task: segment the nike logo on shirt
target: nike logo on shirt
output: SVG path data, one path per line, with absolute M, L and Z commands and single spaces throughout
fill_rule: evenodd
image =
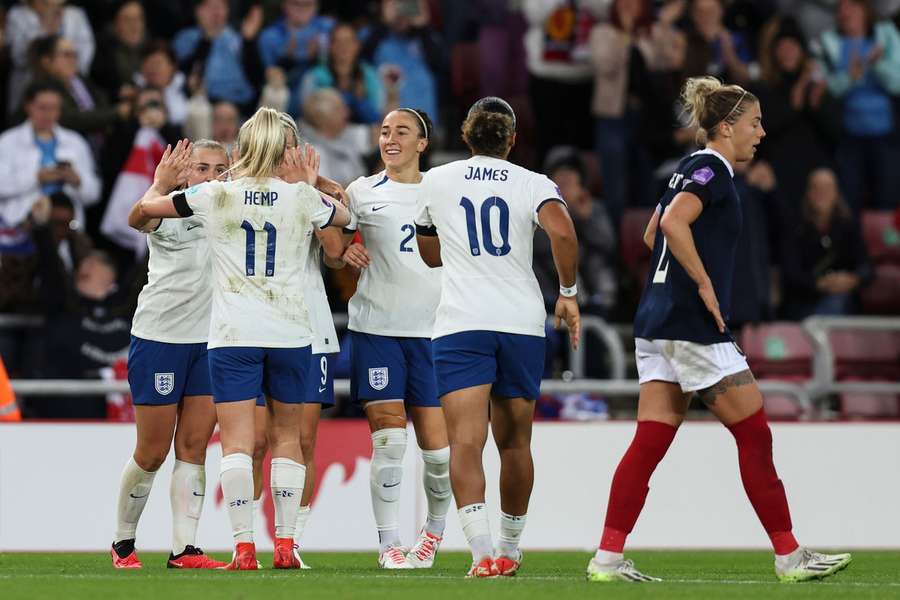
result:
M 187 231 L 189 231 L 196 228 L 200 227 L 200 225 L 191 225 L 186 228 Z
M 149 494 L 149 493 L 142 496 L 136 496 L 130 493 L 129 492 L 129 496 L 133 499 L 138 499 L 147 497 Z
M 386 484 L 388 483 L 383 484 L 383 487 L 386 488 L 390 488 L 398 486 L 400 484 L 399 480 L 397 483 L 391 484 Z
M 199 497 L 203 497 L 206 495 L 204 494 L 200 494 L 195 491 L 193 493 L 194 496 Z
M 326 389 L 326 387 L 322 387 L 318 389 L 318 392 L 321 393 L 325 391 Z
M 372 212 L 376 212 L 388 206 L 389 205 L 383 205 L 381 206 L 372 208 Z

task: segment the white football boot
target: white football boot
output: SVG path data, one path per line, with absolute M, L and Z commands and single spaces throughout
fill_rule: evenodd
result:
M 790 555 L 786 561 L 775 559 L 775 570 L 778 580 L 785 583 L 793 583 L 821 579 L 832 575 L 847 567 L 851 561 L 851 555 L 847 553 L 830 555 L 814 552 L 804 548 L 799 548 Z M 784 562 L 788 564 L 779 564 Z
M 619 581 L 628 582 L 656 582 L 661 581 L 661 579 L 645 575 L 635 568 L 633 561 L 624 559 L 614 563 L 606 564 L 601 564 L 592 558 L 587 568 L 587 580 L 593 582 L 615 582 Z

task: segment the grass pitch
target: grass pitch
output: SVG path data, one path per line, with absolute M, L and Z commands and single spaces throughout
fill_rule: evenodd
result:
M 40 599 L 92 600 L 126 598 L 130 600 L 167 600 L 212 598 L 216 600 L 263 598 L 267 600 L 327 598 L 376 598 L 386 600 L 449 598 L 504 600 L 591 598 L 663 598 L 667 599 L 726 598 L 808 598 L 823 599 L 870 598 L 875 599 L 900 598 L 900 552 L 855 552 L 852 564 L 835 577 L 819 582 L 800 584 L 775 583 L 770 552 L 657 551 L 627 553 L 642 571 L 666 580 L 661 583 L 633 584 L 588 584 L 583 575 L 590 553 L 566 552 L 527 552 L 521 573 L 517 577 L 488 580 L 464 580 L 470 561 L 468 553 L 440 553 L 435 569 L 394 572 L 377 570 L 375 553 L 306 553 L 304 558 L 314 569 L 306 571 L 276 571 L 268 568 L 255 572 L 177 571 L 165 568 L 165 554 L 142 553 L 143 570 L 117 571 L 111 567 L 108 554 L 0 554 L 0 596 L 3 600 Z M 262 565 L 271 565 L 271 554 L 260 554 Z M 213 553 L 217 558 L 226 559 L 222 553 Z

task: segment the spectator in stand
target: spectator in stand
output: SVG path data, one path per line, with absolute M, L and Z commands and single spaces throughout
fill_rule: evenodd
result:
M 689 9 L 690 21 L 685 68 L 685 75 L 689 77 L 701 75 L 713 75 L 731 82 L 745 84 L 755 77 L 758 67 L 755 63 L 750 42 L 740 33 L 730 31 L 723 22 L 724 14 L 723 0 L 691 0 Z
M 320 155 L 320 175 L 327 177 L 346 187 L 349 183 L 366 174 L 365 158 L 372 150 L 373 129 L 365 125 L 354 125 L 349 122 L 349 111 L 340 93 L 332 89 L 321 89 L 313 92 L 307 96 L 303 106 L 304 122 L 300 128 L 308 143 L 312 144 Z
M 260 87 L 263 71 L 257 50 L 256 39 L 262 23 L 262 8 L 253 5 L 244 19 L 239 33 L 229 25 L 229 5 L 227 0 L 200 0 L 195 11 L 197 25 L 181 31 L 173 39 L 173 47 L 181 69 L 191 79 L 195 93 L 201 85 L 210 101 L 227 100 L 237 105 L 246 113 L 255 109 L 256 89 Z
M 666 110 L 653 100 L 660 96 L 651 75 L 655 71 L 677 71 L 684 65 L 685 37 L 673 26 L 683 10 L 683 2 L 668 2 L 654 21 L 650 0 L 615 0 L 610 9 L 609 20 L 594 27 L 590 37 L 591 61 L 594 71 L 593 114 L 595 118 L 595 144 L 603 173 L 604 199 L 615 223 L 619 222 L 628 198 L 633 205 L 653 206 L 658 196 L 652 185 L 653 179 L 651 157 L 645 143 L 645 122 L 653 118 L 653 112 Z
M 350 112 L 350 120 L 354 123 L 371 124 L 380 123 L 383 114 L 397 106 L 397 97 L 393 98 L 390 109 L 386 109 L 383 89 L 377 73 L 374 68 L 360 58 L 361 46 L 354 27 L 347 23 L 336 24 L 331 33 L 327 62 L 314 68 L 304 76 L 300 93 L 301 101 L 313 91 L 324 88 L 333 88 L 340 92 Z
M 73 278 L 61 261 L 49 222 L 51 212 L 49 202 L 45 197 L 34 206 L 32 213 L 34 224 L 33 234 L 38 252 L 38 270 L 45 317 L 43 359 L 33 375 L 40 378 L 85 379 L 99 379 L 101 369 L 107 368 L 126 357 L 130 338 L 130 316 L 133 308 L 122 293 L 117 293 L 117 274 L 115 266 L 106 254 L 95 250 L 90 252 L 77 264 Z M 91 397 L 80 396 L 71 398 L 29 399 L 31 416 L 47 419 L 60 418 L 103 419 L 106 415 L 105 396 Z
M 140 70 L 134 77 L 134 82 L 140 87 L 150 87 L 162 90 L 169 123 L 180 125 L 184 123 L 188 114 L 188 97 L 186 93 L 186 76 L 178 70 L 176 57 L 170 46 L 164 41 L 150 42 L 145 46 L 141 56 Z
M 37 76 L 57 81 L 64 91 L 60 123 L 88 137 L 96 151 L 102 145 L 103 135 L 109 132 L 118 122 L 130 118 L 131 98 L 119 99 L 115 105 L 110 105 L 103 91 L 90 80 L 78 72 L 77 48 L 68 39 L 55 35 L 36 39 L 32 49 Z
M 212 113 L 212 126 L 210 138 L 224 145 L 228 151 L 230 156 L 237 138 L 242 121 L 240 114 L 236 106 L 231 103 L 222 101 L 215 104 Z
M 430 115 L 434 123 L 438 122 L 437 76 L 444 70 L 445 60 L 440 38 L 437 32 L 430 24 L 431 19 L 428 4 L 425 0 L 410 1 L 381 0 L 381 21 L 372 27 L 364 44 L 362 54 L 366 60 L 381 72 L 385 88 L 390 90 L 396 85 L 399 105 L 420 108 Z
M 857 213 L 863 209 L 866 190 L 871 196 L 871 204 L 878 209 L 890 209 L 900 204 L 900 153 L 898 149 L 895 104 L 900 96 L 900 33 L 891 21 L 878 21 L 870 0 L 840 0 L 837 10 L 837 29 L 823 34 L 820 41 L 820 63 L 826 74 L 828 90 L 843 103 L 843 134 L 837 148 L 837 158 L 842 190 L 852 210 Z
M 49 35 L 59 35 L 70 40 L 76 49 L 78 62 L 77 68 L 80 73 L 87 74 L 93 60 L 95 49 L 94 35 L 87 17 L 81 7 L 67 6 L 65 0 L 30 0 L 10 8 L 6 18 L 6 39 L 10 46 L 13 68 L 9 83 L 7 108 L 11 114 L 20 107 L 23 92 L 30 79 L 29 72 L 31 68 L 29 50 L 32 42 L 37 38 Z
M 567 205 L 578 235 L 579 243 L 578 301 L 582 312 L 606 317 L 614 304 L 618 288 L 616 268 L 618 249 L 616 231 L 603 201 L 592 196 L 586 185 L 586 168 L 576 149 L 569 147 L 557 147 L 550 152 L 543 170 L 557 185 Z M 534 266 L 547 306 L 553 306 L 559 295 L 559 284 L 547 235 L 541 230 L 535 235 Z
M 860 229 L 850 210 L 841 197 L 835 173 L 828 169 L 817 169 L 810 174 L 802 218 L 794 228 L 785 232 L 782 252 L 784 304 L 784 317 L 798 321 L 812 315 L 851 315 L 855 309 L 855 292 L 872 278 L 872 271 Z
M 259 37 L 259 51 L 263 66 L 267 68 L 277 66 L 285 73 L 288 87 L 295 92 L 289 105 L 289 112 L 294 115 L 302 102 L 297 93 L 303 77 L 309 69 L 315 65 L 326 51 L 329 35 L 335 23 L 332 18 L 318 15 L 319 7 L 319 0 L 283 0 L 281 3 L 283 16 L 271 25 L 265 28 Z
M 147 40 L 144 8 L 138 0 L 129 0 L 120 4 L 114 15 L 112 26 L 98 43 L 98 52 L 94 60 L 90 76 L 96 84 L 101 87 L 108 98 L 130 99 L 134 91 L 134 79 L 141 69 Z
M 27 222 L 20 228 L 29 238 L 28 248 L 26 252 L 8 253 L 0 246 L 0 280 L 3 284 L 0 288 L 0 312 L 9 313 L 31 313 L 40 308 L 35 286 L 35 277 L 37 265 L 36 249 L 31 238 L 31 223 Z M 78 227 L 72 201 L 64 192 L 56 192 L 49 197 L 50 207 L 49 224 L 54 241 L 57 245 L 59 257 L 67 272 L 71 273 L 74 267 L 92 248 L 92 241 Z
M 834 102 L 827 93 L 826 86 L 816 62 L 809 56 L 805 37 L 793 18 L 776 17 L 765 25 L 761 34 L 760 53 L 761 79 L 750 89 L 756 94 L 765 110 L 764 120 L 767 135 L 760 147 L 757 158 L 765 161 L 773 168 L 777 186 L 778 210 L 772 211 L 770 224 L 780 229 L 780 223 L 798 221 L 809 173 L 815 168 L 831 164 L 833 156 L 833 147 L 838 135 Z
M 90 148 L 84 139 L 77 132 L 58 126 L 64 93 L 55 82 L 34 82 L 26 90 L 24 104 L 27 121 L 0 134 L 0 193 L 0 219 L 10 226 L 17 226 L 27 218 L 32 206 L 40 198 L 62 190 L 71 198 L 75 208 L 76 221 L 83 225 L 85 207 L 95 204 L 99 200 L 101 187 Z
M 158 87 L 143 87 L 136 92 L 132 101 L 131 113 L 133 116 L 127 120 L 119 122 L 110 135 L 107 144 L 100 160 L 100 169 L 104 184 L 103 199 L 109 200 L 115 180 L 120 174 L 129 156 L 139 131 L 146 126 L 158 132 L 163 141 L 163 146 L 170 143 L 174 146 L 183 136 L 182 128 L 169 117 L 164 92 Z M 103 206 L 97 206 L 101 213 L 105 211 L 105 201 Z M 123 227 L 128 224 L 123 222 Z
M 729 325 L 737 333 L 745 324 L 754 324 L 772 319 L 770 252 L 767 218 L 770 207 L 774 204 L 773 193 L 776 188 L 776 178 L 771 166 L 762 161 L 752 163 L 740 162 L 735 164 L 734 185 L 741 200 L 742 226 L 735 252 L 734 272 L 741 275 L 733 278 L 731 311 Z
M 536 122 L 537 160 L 542 163 L 550 148 L 563 144 L 573 144 L 584 150 L 593 148 L 593 141 L 591 115 L 591 103 L 593 91 L 589 38 L 594 24 L 605 17 L 608 7 L 608 0 L 524 0 L 521 6 L 529 26 L 525 39 L 525 45 L 529 75 L 529 93 Z M 565 99 L 565 110 L 560 109 L 561 99 Z

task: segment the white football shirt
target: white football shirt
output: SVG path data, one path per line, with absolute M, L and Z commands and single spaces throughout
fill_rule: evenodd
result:
M 324 227 L 331 223 L 336 208 L 306 183 L 290 184 L 275 178 L 252 179 L 243 178 L 235 181 L 204 183 L 184 191 L 187 204 L 196 215 L 205 220 L 210 249 L 212 272 L 212 308 L 208 345 L 210 349 L 227 346 L 269 347 L 303 347 L 311 344 L 313 335 L 305 292 L 307 288 L 307 261 L 310 248 L 308 233 L 313 226 Z
M 347 187 L 351 220 L 347 230 L 358 230 L 371 257 L 370 265 L 362 271 L 355 294 L 349 301 L 349 330 L 384 336 L 430 338 L 433 333 L 435 314 L 440 297 L 440 269 L 430 269 L 421 259 L 416 242 L 414 219 L 422 184 L 405 184 L 392 181 L 383 172 L 377 175 L 357 179 Z
M 196 217 L 183 219 L 163 219 L 157 229 L 146 236 L 149 249 L 148 281 L 140 292 L 131 330 L 132 335 L 141 339 L 174 344 L 206 343 L 208 337 L 212 293 L 210 281 L 209 248 L 202 220 Z
M 310 250 L 308 254 L 306 274 L 307 278 L 307 302 L 313 334 L 312 349 L 312 354 L 328 354 L 340 352 L 340 348 L 326 291 L 321 270 L 320 261 L 321 244 L 311 228 L 308 233 L 310 240 Z
M 534 230 L 538 225 L 538 210 L 547 201 L 562 201 L 559 189 L 549 178 L 498 158 L 476 156 L 431 169 L 424 177 L 416 220 L 418 226 L 435 227 L 440 240 L 443 269 L 441 296 L 435 324 L 434 338 L 465 331 L 483 330 L 543 337 L 546 313 L 541 292 L 532 268 Z

